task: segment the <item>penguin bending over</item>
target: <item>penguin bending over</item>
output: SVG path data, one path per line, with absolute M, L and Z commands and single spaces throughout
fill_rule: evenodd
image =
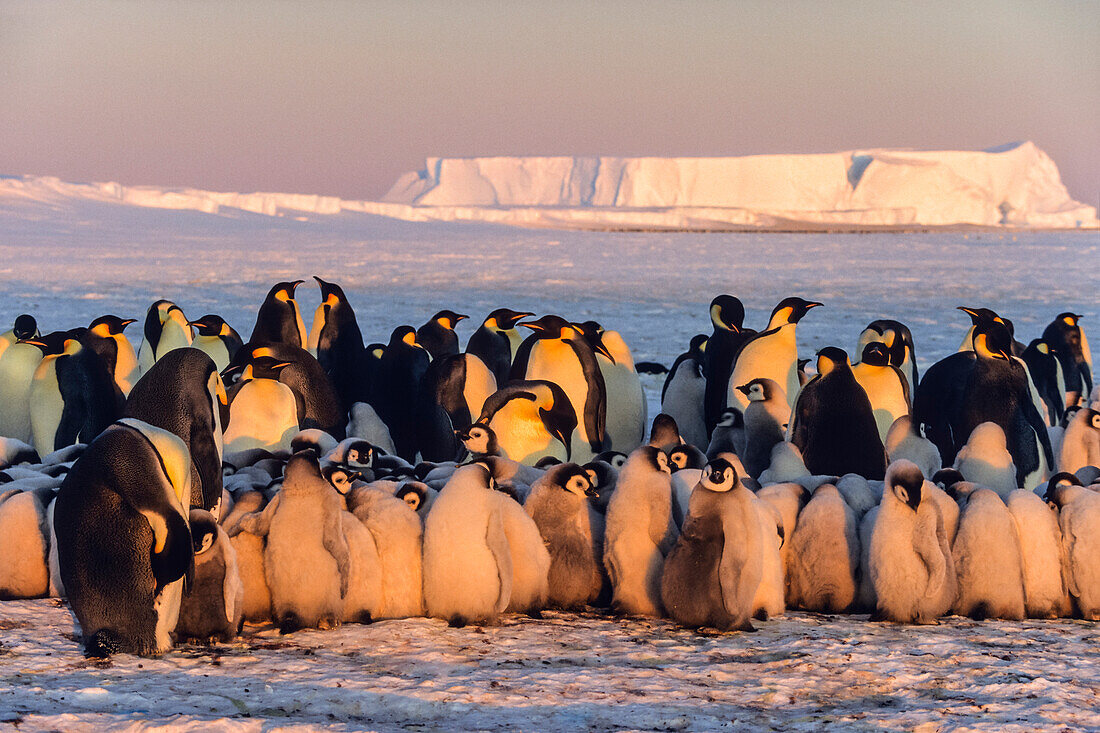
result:
M 488 427 L 494 435 L 499 454 L 527 465 L 533 465 L 543 457 L 551 456 L 563 461 L 570 460 L 574 433 L 577 427 L 577 416 L 573 405 L 563 389 L 553 382 L 543 380 L 513 381 L 486 399 L 480 415 L 471 428 L 479 426 Z M 471 447 L 471 452 L 479 452 Z
M 703 409 L 706 387 L 706 379 L 703 372 L 704 356 L 707 340 L 707 335 L 699 334 L 692 338 L 687 351 L 677 357 L 667 375 L 662 388 L 661 399 L 661 411 L 674 419 L 684 440 L 701 448 L 708 444 L 709 438 Z

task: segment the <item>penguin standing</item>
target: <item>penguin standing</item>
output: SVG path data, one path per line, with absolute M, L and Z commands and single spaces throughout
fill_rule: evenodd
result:
M 594 347 L 589 344 L 578 329 L 559 316 L 547 315 L 537 320 L 519 324 L 535 332 L 521 344 L 510 375 L 517 380 L 545 380 L 558 384 L 568 397 L 576 411 L 577 419 L 570 456 L 573 461 L 586 461 L 602 451 L 606 436 L 606 419 L 607 401 L 606 386 L 596 358 L 596 348 L 610 359 L 610 352 L 600 345 Z
M 478 357 L 493 374 L 499 389 L 507 383 L 513 359 L 523 339 L 516 327 L 519 321 L 535 314 L 527 312 L 520 312 L 505 308 L 499 308 L 490 313 L 468 341 L 465 353 Z
M 285 362 L 280 362 L 271 357 L 264 356 L 255 359 L 245 367 L 241 377 L 228 393 L 229 417 L 224 429 L 224 449 L 226 457 L 232 462 L 232 456 L 254 449 L 274 450 L 289 450 L 291 440 L 300 430 L 301 405 L 299 397 L 279 379 L 279 373 L 289 365 Z
M 1046 407 L 1048 425 L 1052 426 L 1060 424 L 1066 408 L 1065 382 L 1060 362 L 1048 344 L 1041 339 L 1034 339 L 1023 352 L 1021 356 L 1027 367 L 1036 388 Z
M 139 372 L 144 373 L 160 358 L 172 350 L 189 346 L 192 342 L 191 330 L 188 325 L 188 321 L 181 308 L 171 301 L 162 299 L 153 303 L 147 310 L 143 330 L 143 339 L 139 347 L 137 355 Z
M 0 600 L 5 600 L 42 597 L 48 594 L 50 582 L 48 558 L 51 548 L 49 542 L 50 533 L 47 521 L 47 508 L 54 495 L 53 489 L 43 488 L 38 490 L 17 491 L 9 497 L 0 499 Z
M 1025 604 L 1020 544 L 1017 530 L 1011 514 L 999 496 L 988 488 L 974 488 L 962 501 L 958 530 L 952 547 L 958 578 L 958 595 L 954 608 L 955 613 L 981 620 L 988 618 L 1019 620 L 1025 618 Z
M 1060 443 L 1057 459 L 1058 471 L 1073 473 L 1086 466 L 1100 466 L 1100 412 L 1093 408 L 1085 407 L 1076 411 L 1066 427 Z
M 140 375 L 136 353 L 130 341 L 124 334 L 125 328 L 136 319 L 123 319 L 109 314 L 93 320 L 89 326 L 85 344 L 99 355 L 120 391 L 123 397 L 127 396 Z
M 852 373 L 870 401 L 880 439 L 885 443 L 890 428 L 899 418 L 909 416 L 911 409 L 911 398 L 908 380 L 900 369 L 890 364 L 889 354 L 884 344 L 873 342 L 864 347 L 860 363 L 852 365 Z
M 661 616 L 661 585 L 665 559 L 675 543 L 678 535 L 672 507 L 671 481 L 666 455 L 654 446 L 642 446 L 631 454 L 621 470 L 607 510 L 604 553 L 604 562 L 613 587 L 613 607 L 624 614 Z
M 555 383 L 543 380 L 514 381 L 487 398 L 480 415 L 470 430 L 480 425 L 490 428 L 501 455 L 527 465 L 533 465 L 542 458 L 550 456 L 562 461 L 570 460 L 574 434 L 577 426 L 577 416 L 571 401 L 562 388 Z
M 856 600 L 860 552 L 856 516 L 834 485 L 826 483 L 816 487 L 812 497 L 800 514 L 791 539 L 788 596 L 788 605 L 806 610 L 832 613 L 848 611 Z
M 1082 316 L 1067 312 L 1058 315 L 1043 331 L 1042 338 L 1054 352 L 1061 366 L 1065 389 L 1065 407 L 1077 405 L 1082 398 L 1087 398 L 1092 390 L 1092 357 L 1086 336 L 1079 323 Z
M 352 512 L 373 536 L 377 549 L 381 575 L 381 596 L 376 619 L 415 617 L 424 615 L 422 556 L 423 527 L 414 507 L 402 499 L 379 489 L 368 487 L 358 487 L 349 492 L 348 505 Z
M 586 321 L 578 326 L 593 349 L 604 381 L 607 398 L 605 426 L 608 446 L 621 452 L 628 453 L 644 442 L 647 411 L 646 400 L 631 352 L 618 332 L 605 330 L 596 321 Z
M 340 286 L 314 276 L 321 290 L 322 301 L 315 312 L 313 324 L 309 337 L 308 349 L 316 358 L 330 379 L 339 397 L 342 413 L 348 413 L 356 402 L 369 402 L 370 384 L 367 361 L 367 354 L 354 310 Z
M 743 415 L 745 430 L 745 447 L 741 454 L 744 458 L 743 462 L 748 475 L 755 479 L 769 466 L 771 453 L 775 445 L 784 440 L 790 418 L 791 411 L 782 387 L 773 380 L 765 378 L 758 378 L 736 388 L 747 397 L 749 403 Z
M 457 469 L 438 496 L 425 520 L 423 554 L 424 594 L 427 615 L 444 619 L 452 626 L 462 626 L 468 623 L 491 623 L 507 608 L 511 598 L 512 558 L 505 532 L 502 505 L 496 497 L 490 470 L 482 464 L 474 463 Z
M 258 311 L 256 320 L 249 340 L 249 344 L 274 343 L 282 343 L 305 349 L 308 344 L 308 337 L 298 304 L 295 299 L 296 288 L 305 281 L 296 280 L 276 283 L 268 292 Z
M 1061 532 L 1057 514 L 1034 492 L 1017 489 L 1008 494 L 1005 503 L 1014 520 L 1020 542 L 1026 612 L 1029 618 L 1056 618 L 1068 616 L 1071 610 L 1070 599 L 1066 585 Z
M 243 345 L 241 337 L 222 317 L 215 314 L 207 314 L 196 320 L 190 321 L 188 325 L 196 331 L 190 346 L 207 354 L 213 361 L 219 372 L 225 370 L 234 359 Z
M 708 336 L 698 333 L 691 340 L 687 351 L 677 357 L 670 369 L 663 384 L 661 396 L 661 411 L 674 419 L 684 440 L 688 443 L 701 448 L 707 445 L 709 440 L 703 408 L 706 389 L 706 379 L 703 372 L 704 356 Z
M 729 404 L 728 392 L 735 358 L 744 343 L 755 335 L 754 331 L 742 328 L 745 312 L 742 302 L 734 296 L 724 294 L 715 297 L 711 302 L 709 312 L 713 331 L 706 343 L 703 371 L 706 379 L 704 402 L 704 418 L 708 437 L 720 419 L 722 413 Z
M 459 353 L 459 341 L 454 329 L 460 321 L 469 317 L 446 309 L 437 313 L 428 321 L 416 330 L 416 340 L 429 354 L 432 360 Z
M 226 643 L 237 635 L 242 622 L 243 589 L 237 567 L 236 553 L 225 531 L 217 523 L 213 515 L 201 509 L 191 509 L 189 517 L 195 560 L 194 578 L 188 592 L 182 601 L 175 635 L 179 638 L 189 638 L 201 640 L 216 639 Z
M 322 476 L 316 453 L 304 451 L 293 455 L 287 464 L 282 488 L 260 514 L 247 515 L 240 523 L 241 529 L 267 539 L 264 560 L 267 584 L 271 591 L 273 618 L 283 634 L 307 627 L 332 628 L 340 624 L 349 587 L 350 552 L 343 526 L 344 500 Z
M 856 473 L 870 480 L 882 480 L 885 474 L 886 458 L 869 399 L 854 377 L 846 352 L 838 348 L 827 347 L 818 352 L 817 376 L 803 387 L 794 408 L 790 442 L 800 450 L 807 469 L 812 474 L 840 476 L 849 473 Z
M 1094 621 L 1100 620 L 1100 493 L 1082 487 L 1077 479 L 1070 474 L 1058 474 L 1049 481 L 1046 498 L 1057 510 L 1064 552 L 1067 587 L 1083 619 Z
M 39 338 L 38 327 L 31 316 L 20 316 L 12 333 L 15 340 L 0 355 L 0 435 L 27 443 L 33 442 L 30 412 L 30 394 L 34 374 L 43 357 L 42 349 L 35 343 Z
M 911 392 L 915 391 L 919 378 L 919 371 L 916 363 L 914 342 L 910 329 L 905 325 L 895 320 L 881 319 L 871 322 L 859 336 L 856 351 L 861 355 L 869 342 L 881 342 L 886 346 L 890 365 L 901 370 L 905 376 Z
M 505 611 L 515 613 L 526 613 L 536 617 L 546 604 L 549 593 L 548 575 L 551 564 L 550 556 L 537 525 L 516 499 L 504 491 L 500 483 L 495 482 L 495 499 L 499 503 L 504 531 L 511 557 L 512 577 L 511 590 Z
M 102 657 L 119 652 L 147 655 L 163 653 L 173 645 L 170 634 L 177 623 L 185 576 L 193 570 L 193 547 L 186 514 L 190 501 L 190 458 L 184 441 L 168 432 L 134 419 L 125 419 L 109 427 L 92 442 L 70 470 L 59 490 L 54 516 L 60 574 L 72 610 L 80 626 L 86 656 Z
M 701 480 L 692 492 L 688 514 L 681 533 L 664 564 L 661 586 L 661 599 L 670 617 L 678 623 L 691 628 L 711 626 L 724 630 L 754 631 L 750 619 L 754 610 L 754 600 L 763 575 L 763 539 L 752 492 L 742 486 L 734 468 L 724 459 L 716 459 L 704 468 Z
M 567 610 L 581 609 L 597 599 L 602 586 L 601 550 L 594 527 L 602 527 L 603 518 L 588 499 L 597 495 L 588 473 L 577 464 L 563 463 L 551 468 L 533 484 L 524 508 L 534 521 L 549 552 L 548 593 L 547 601 L 550 606 Z
M 415 410 L 421 383 L 431 361 L 429 353 L 418 343 L 415 330 L 409 326 L 398 326 L 392 333 L 371 385 L 371 404 L 388 427 L 399 456 L 410 462 L 415 462 L 419 448 Z
M 727 404 L 738 407 L 743 411 L 749 405 L 746 396 L 735 388 L 756 378 L 770 378 L 782 387 L 792 409 L 800 387 L 796 331 L 799 322 L 809 310 L 823 304 L 794 297 L 789 297 L 782 300 L 773 310 L 766 329 L 744 343 L 737 355 L 727 388 Z
M 416 424 L 421 455 L 426 461 L 448 461 L 457 458 L 459 447 L 455 432 L 470 427 L 475 416 L 479 416 L 487 399 L 497 391 L 495 378 L 480 360 L 468 354 L 453 354 L 434 359 L 429 365 L 419 385 L 416 407 Z
M 1004 431 L 996 423 L 986 422 L 975 427 L 967 442 L 957 455 L 953 467 L 962 475 L 964 479 L 994 491 L 1004 500 L 1016 487 L 1016 469 L 1012 462 L 1012 455 L 1008 452 Z

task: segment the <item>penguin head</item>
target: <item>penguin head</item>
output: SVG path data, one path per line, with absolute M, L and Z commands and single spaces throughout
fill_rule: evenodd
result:
M 582 467 L 587 475 L 594 491 L 599 492 L 605 490 L 614 486 L 617 475 L 617 469 L 607 462 L 599 459 L 594 459 Z
M 771 398 L 774 392 L 771 385 L 775 384 L 773 380 L 761 378 L 756 378 L 745 384 L 737 387 L 737 390 L 743 393 L 750 402 L 761 402 L 766 401 Z
M 716 458 L 703 467 L 703 472 L 699 485 L 707 490 L 715 492 L 727 492 L 735 488 L 738 482 L 737 471 L 731 463 L 723 458 Z
M 557 457 L 548 455 L 541 458 L 535 462 L 534 467 L 542 470 L 546 470 L 556 465 L 563 463 L 563 461 Z
M 89 332 L 96 336 L 103 338 L 108 338 L 122 334 L 127 326 L 135 322 L 137 319 L 123 319 L 113 315 L 106 315 L 95 319 L 89 324 L 88 328 Z
M 574 463 L 564 463 L 551 468 L 547 473 L 547 478 L 563 490 L 582 498 L 596 497 L 598 494 L 589 474 L 584 468 Z
M 614 364 L 615 360 L 603 340 L 604 329 L 598 322 L 590 320 L 581 323 L 573 324 L 574 328 L 581 333 L 586 343 L 596 352 L 606 357 Z
M 594 461 L 603 461 L 617 470 L 622 468 L 629 456 L 619 451 L 604 451 L 594 457 Z
M 477 455 L 486 455 L 498 453 L 499 448 L 495 433 L 486 423 L 475 422 L 470 427 L 456 431 L 456 436 L 470 453 Z
M 209 512 L 202 509 L 192 508 L 189 513 L 188 521 L 191 533 L 192 545 L 195 556 L 199 556 L 208 551 L 214 544 L 217 538 L 218 525 L 213 515 Z
M 532 330 L 535 336 L 540 339 L 573 338 L 576 334 L 576 329 L 565 319 L 557 315 L 547 314 L 538 319 L 518 324 L 522 327 Z
M 40 334 L 36 320 L 31 314 L 21 314 L 15 320 L 13 328 L 13 334 L 18 341 L 24 341 L 37 338 Z
M 431 320 L 446 329 L 450 330 L 454 330 L 455 326 L 462 320 L 466 319 L 470 316 L 456 313 L 450 310 L 444 309 L 435 314 Z
M 644 459 L 651 469 L 660 472 L 671 474 L 668 457 L 664 451 L 652 446 L 646 445 L 636 449 L 635 453 L 640 452 Z
M 230 335 L 230 328 L 223 318 L 215 314 L 207 314 L 196 320 L 187 322 L 199 335 L 209 337 L 217 337 Z
M 823 306 L 821 302 L 807 301 L 798 297 L 788 297 L 779 302 L 772 311 L 769 321 L 769 329 L 786 324 L 796 324 L 804 317 L 809 310 L 815 307 Z
M 396 498 L 401 500 L 415 512 L 418 512 L 426 503 L 428 487 L 423 483 L 415 481 L 406 481 L 398 487 L 394 494 Z
M 498 308 L 491 312 L 483 322 L 483 326 L 492 330 L 499 331 L 513 330 L 521 319 L 534 315 L 533 313 L 516 311 L 506 308 Z
M 692 337 L 689 343 L 688 352 L 692 354 L 698 361 L 705 352 L 707 342 L 710 338 L 704 334 L 697 334 Z
M 403 325 L 397 327 L 392 331 L 387 349 L 393 349 L 395 350 L 407 347 L 423 348 L 417 340 L 416 329 L 407 325 Z
M 732 407 L 727 407 L 721 414 L 716 427 L 721 427 L 731 429 L 742 427 L 744 423 L 743 413 L 739 409 Z
M 283 483 L 284 489 L 304 479 L 323 479 L 318 453 L 313 449 L 309 448 L 295 453 L 288 459 L 283 473 L 284 479 Z
M 990 309 L 982 307 L 975 308 L 964 306 L 959 306 L 955 309 L 965 312 L 970 316 L 973 326 L 988 322 L 994 322 L 1006 325 L 1005 320 L 994 311 Z
M 293 281 L 286 281 L 275 284 L 269 292 L 268 299 L 273 299 L 284 303 L 288 303 L 294 300 L 296 288 L 304 282 L 303 280 L 297 280 Z
M 348 301 L 341 287 L 334 283 L 326 281 L 317 276 L 313 276 L 314 280 L 317 282 L 321 292 L 322 304 L 331 308 Z
M 1071 494 L 1069 490 L 1073 487 L 1084 487 L 1077 475 L 1067 472 L 1061 472 L 1054 475 L 1048 480 L 1044 498 L 1052 508 L 1062 508 L 1070 499 Z
M 739 299 L 734 296 L 726 294 L 722 294 L 715 297 L 710 303 L 710 317 L 715 330 L 721 330 L 739 333 L 742 327 L 745 314 L 744 306 Z
M 704 454 L 693 446 L 687 445 L 681 445 L 675 447 L 668 451 L 668 458 L 669 468 L 674 472 L 688 468 L 695 469 L 702 469 L 706 463 L 706 458 Z
M 838 368 L 850 368 L 849 358 L 847 354 L 844 350 L 837 347 L 826 347 L 817 352 L 817 371 L 820 376 L 824 377 Z
M 866 345 L 863 350 L 861 356 L 861 362 L 867 365 L 878 367 L 887 367 L 890 363 L 890 358 L 887 346 L 884 342 L 871 342 Z
M 70 331 L 56 331 L 41 336 L 35 339 L 28 339 L 23 342 L 24 343 L 36 346 L 43 352 L 43 357 L 56 356 L 72 351 L 75 353 L 74 344 L 79 345 L 79 342 L 73 339 Z
M 376 450 L 374 445 L 364 440 L 356 440 L 349 443 L 346 447 L 342 462 L 346 465 L 355 468 L 369 468 L 373 467 Z
M 1092 429 L 1100 431 L 1100 413 L 1094 409 L 1090 408 L 1082 408 L 1082 410 L 1087 416 L 1087 423 Z
M 326 463 L 321 469 L 322 475 L 335 490 L 342 495 L 346 495 L 353 487 L 354 480 L 362 480 L 362 474 L 341 464 L 333 463 Z
M 677 423 L 673 417 L 665 413 L 659 413 L 654 419 L 651 428 L 648 444 L 665 449 L 676 446 L 683 443 Z
M 239 381 L 246 382 L 255 379 L 267 379 L 278 380 L 281 371 L 292 364 L 288 362 L 281 361 L 272 356 L 263 356 L 255 357 L 244 367 Z
M 901 458 L 890 465 L 885 476 L 885 484 L 897 499 L 916 511 L 921 501 L 924 477 L 919 467 L 911 461 Z
M 984 320 L 974 325 L 973 336 L 974 351 L 979 358 L 1011 361 L 1012 345 L 1012 337 L 1006 326 L 1001 322 Z
M 954 468 L 943 468 L 936 472 L 932 478 L 932 483 L 947 492 L 956 484 L 966 480 L 960 472 Z

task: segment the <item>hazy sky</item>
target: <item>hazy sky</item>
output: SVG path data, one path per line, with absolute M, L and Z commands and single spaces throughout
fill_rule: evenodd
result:
M 513 154 L 702 155 L 834 151 L 858 147 L 979 148 L 1030 138 L 1054 158 L 1073 197 L 1095 205 L 1100 197 L 1100 3 L 1095 0 L 904 2 L 540 2 L 27 2 L 0 1 L 0 173 L 52 174 L 67 179 L 192 186 L 218 190 L 267 190 L 335 194 L 350 198 L 380 197 L 401 172 L 421 167 L 424 157 Z

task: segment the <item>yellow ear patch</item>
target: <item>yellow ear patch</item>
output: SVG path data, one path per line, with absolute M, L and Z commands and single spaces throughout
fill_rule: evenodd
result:
M 275 357 L 274 351 L 268 347 L 260 347 L 253 350 L 252 355 L 254 358 L 265 357 Z
M 252 364 L 246 365 L 241 374 L 240 381 L 248 381 L 254 379 L 254 372 Z
M 1045 343 L 1042 342 L 1037 345 L 1037 349 L 1040 353 L 1045 354 L 1049 354 L 1049 346 Z
M 794 314 L 794 309 L 788 306 L 783 308 L 776 312 L 775 318 L 780 319 L 785 322 L 790 322 L 790 317 Z
M 490 318 L 486 320 L 484 325 L 488 328 L 494 330 L 499 330 L 498 321 L 494 318 Z
M 722 324 L 721 317 L 721 305 L 715 304 L 711 306 L 710 312 L 710 316 L 712 321 L 716 326 Z
M 287 290 L 280 290 L 275 294 L 275 299 L 282 302 L 289 302 L 292 298 L 291 294 Z
M 413 345 L 417 345 L 415 332 L 408 332 L 402 339 L 406 344 Z
M 91 329 L 91 333 L 102 338 L 106 338 L 111 336 L 109 326 L 105 323 L 98 324 Z
M 329 306 L 334 307 L 340 303 L 338 296 L 334 293 L 330 293 L 325 299 L 324 304 Z
M 1064 323 L 1071 326 L 1076 325 L 1076 320 L 1071 317 L 1067 316 L 1062 319 Z

